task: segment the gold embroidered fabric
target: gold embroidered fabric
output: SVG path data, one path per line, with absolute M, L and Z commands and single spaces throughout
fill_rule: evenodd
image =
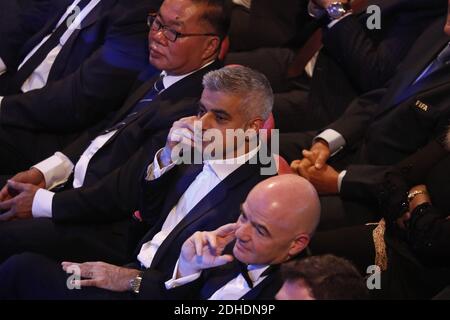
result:
M 373 231 L 373 237 L 375 249 L 375 264 L 380 267 L 381 271 L 383 271 L 387 270 L 388 264 L 387 256 L 386 247 L 384 239 L 385 229 L 385 222 L 383 218 L 378 224 L 376 228 Z

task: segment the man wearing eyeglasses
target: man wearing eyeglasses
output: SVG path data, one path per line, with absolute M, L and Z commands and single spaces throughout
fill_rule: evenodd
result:
M 150 79 L 132 93 L 113 119 L 106 120 L 94 130 L 87 132 L 67 148 L 12 178 L 0 193 L 0 208 L 5 213 L 0 216 L 1 220 L 20 219 L 0 224 L 0 261 L 15 253 L 30 249 L 58 258 L 70 256 L 76 258 L 102 258 L 108 261 L 121 262 L 124 257 L 128 219 L 138 204 L 139 191 L 142 172 L 145 165 L 164 144 L 172 123 L 180 118 L 196 114 L 202 90 L 202 79 L 204 74 L 219 67 L 220 63 L 216 61 L 221 41 L 226 34 L 229 22 L 221 0 L 165 0 L 156 16 L 152 15 L 149 20 L 151 28 L 149 35 L 150 63 L 163 72 L 159 76 Z M 115 170 L 126 163 L 131 168 L 126 175 L 117 175 Z M 64 191 L 55 193 L 49 190 L 62 185 Z M 72 228 L 73 223 L 82 224 Z

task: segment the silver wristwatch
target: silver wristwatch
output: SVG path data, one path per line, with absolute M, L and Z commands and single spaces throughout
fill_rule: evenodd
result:
M 140 287 L 141 285 L 143 272 L 141 272 L 135 277 L 129 281 L 129 285 L 131 290 L 132 291 L 137 294 L 139 293 Z
M 345 3 L 339 2 L 338 1 L 332 3 L 328 6 L 325 8 L 330 19 L 333 20 L 339 19 L 349 11 L 350 11 L 350 5 L 347 3 L 343 4 Z

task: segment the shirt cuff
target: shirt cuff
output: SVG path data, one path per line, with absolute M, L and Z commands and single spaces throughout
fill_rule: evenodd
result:
M 168 165 L 164 167 L 160 168 L 158 160 L 158 158 L 160 154 L 163 150 L 163 148 L 156 152 L 156 153 L 154 157 L 153 163 L 150 164 L 147 169 L 147 175 L 146 179 L 147 181 L 151 181 L 157 179 L 163 175 L 166 172 L 173 168 L 176 164 L 176 162 L 173 162 Z
M 34 218 L 52 218 L 52 205 L 53 197 L 55 193 L 44 189 L 38 189 L 34 197 L 32 205 L 32 214 Z
M 331 28 L 346 17 L 352 14 L 352 13 L 350 10 L 349 12 L 345 14 L 341 17 L 330 22 L 327 26 L 329 29 Z
M 198 272 L 194 274 L 180 278 L 177 279 L 179 260 L 178 260 L 175 266 L 172 278 L 164 283 L 167 290 L 172 289 L 186 284 L 192 282 L 196 280 L 201 276 L 201 272 Z
M 33 166 L 35 168 L 39 170 L 44 176 L 46 183 L 46 188 L 50 190 L 58 185 L 66 182 L 70 176 L 73 170 L 74 166 L 70 159 L 66 156 L 60 152 L 56 152 L 54 155 L 39 163 Z
M 342 182 L 346 174 L 346 170 L 343 170 L 343 171 L 339 173 L 338 178 L 338 191 L 340 194 L 342 183 Z
M 342 149 L 343 149 L 346 143 L 344 138 L 341 134 L 336 131 L 332 129 L 327 129 L 321 133 L 313 139 L 313 143 L 314 143 L 318 140 L 316 139 L 321 139 L 325 140 L 328 144 L 330 150 L 331 156 L 333 156 L 337 153 Z

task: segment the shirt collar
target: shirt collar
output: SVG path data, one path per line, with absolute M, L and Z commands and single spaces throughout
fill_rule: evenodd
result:
M 200 68 L 189 73 L 181 75 L 176 75 L 178 76 L 172 75 L 168 75 L 166 71 L 165 70 L 161 72 L 161 76 L 164 78 L 162 79 L 164 86 L 164 90 L 161 91 L 163 91 L 171 86 L 177 82 L 190 75 L 197 71 L 202 69 L 208 66 L 214 62 L 214 60 L 212 60 L 204 65 Z
M 249 276 L 253 283 L 255 283 L 260 280 L 260 279 L 263 274 L 270 266 L 271 265 L 248 265 L 247 268 Z
M 218 178 L 222 181 L 229 175 L 236 170 L 242 165 L 255 156 L 258 152 L 260 148 L 260 143 L 258 146 L 247 153 L 238 157 L 234 158 L 221 159 L 207 160 L 204 161 L 204 166 L 210 168 Z

